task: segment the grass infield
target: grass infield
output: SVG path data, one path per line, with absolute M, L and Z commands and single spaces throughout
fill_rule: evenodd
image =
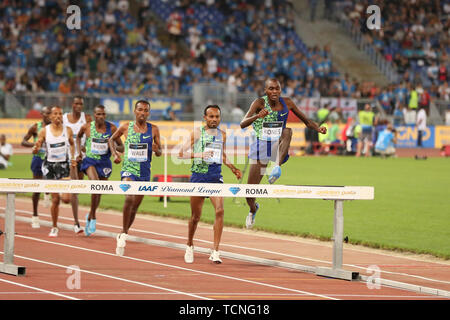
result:
M 344 236 L 348 236 L 350 243 L 385 249 L 429 254 L 445 259 L 450 260 L 450 160 L 445 158 L 430 158 L 426 161 L 409 158 L 382 159 L 377 158 L 362 158 L 329 156 L 331 157 L 292 157 L 282 168 L 282 175 L 276 184 L 310 185 L 375 186 L 375 200 L 344 201 Z M 256 217 L 255 229 L 276 233 L 301 236 L 331 241 L 333 230 L 333 201 L 302 199 L 283 199 L 279 200 L 275 199 L 259 199 L 260 209 Z M 145 197 L 138 212 L 186 219 L 190 217 L 189 197 L 171 197 L 166 209 L 157 197 Z M 245 228 L 245 218 L 249 211 L 244 198 L 236 198 L 240 203 L 234 203 L 232 198 L 225 198 L 225 225 Z M 31 178 L 30 163 L 31 155 L 13 155 L 10 160 L 14 164 L 5 170 L 0 170 L 0 178 Z M 124 196 L 120 195 L 103 195 L 100 208 L 122 211 Z M 168 158 L 168 174 L 189 174 L 190 164 L 175 164 Z M 202 218 L 202 222 L 213 223 L 214 219 L 213 208 L 209 201 L 205 201 Z M 152 166 L 152 174 L 163 174 L 163 157 L 153 159 Z M 236 179 L 229 169 L 223 166 L 224 183 L 237 183 Z M 90 206 L 90 195 L 79 195 L 80 205 Z M 114 165 L 111 180 L 120 180 L 120 166 Z M 243 170 L 244 164 L 237 163 L 237 167 Z M 80 211 L 79 216 L 84 218 L 84 213 Z M 246 183 L 247 173 L 242 181 Z M 261 183 L 268 183 L 265 177 Z

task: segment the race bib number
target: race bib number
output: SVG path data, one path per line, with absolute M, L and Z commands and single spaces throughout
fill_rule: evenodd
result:
M 61 143 L 49 144 L 47 160 L 51 162 L 57 162 L 66 161 L 67 153 L 67 148 L 65 142 L 59 142 Z
M 129 144 L 128 151 L 128 160 L 134 162 L 143 162 L 147 161 L 148 149 L 148 144 L 144 143 L 140 143 L 136 144 Z
M 108 143 L 107 145 L 108 139 L 100 138 L 93 138 L 91 141 L 91 153 L 95 155 L 104 155 L 108 153 Z
M 222 162 L 221 153 L 223 144 L 221 143 L 223 142 L 209 142 L 205 144 L 205 147 L 204 152 L 212 152 L 212 157 L 209 158 L 204 160 L 207 163 L 213 164 L 211 163 L 221 164 Z
M 281 136 L 282 131 L 283 123 L 282 121 L 274 121 L 272 122 L 263 122 L 261 140 L 274 141 L 278 141 Z

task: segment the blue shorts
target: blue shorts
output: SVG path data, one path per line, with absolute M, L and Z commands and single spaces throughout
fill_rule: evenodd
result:
M 213 175 L 206 173 L 197 173 L 193 172 L 191 175 L 190 179 L 189 181 L 193 183 L 223 183 L 223 179 L 222 175 Z
M 130 173 L 126 171 L 121 171 L 121 180 L 123 180 L 125 178 L 130 178 L 134 181 L 150 181 L 150 172 L 148 176 L 147 175 L 145 176 L 140 177 Z
M 278 149 L 279 145 L 278 141 L 268 141 L 256 139 L 250 144 L 250 148 L 248 158 L 254 160 L 258 160 L 264 163 L 271 161 L 275 162 L 278 154 Z M 282 164 L 286 162 L 290 158 L 288 153 L 281 163 Z
M 34 176 L 38 176 L 42 177 L 43 176 L 42 167 L 43 161 L 41 158 L 37 156 L 33 156 L 32 158 L 31 165 L 31 170 Z
M 85 157 L 82 161 L 81 165 L 79 169 L 86 174 L 88 173 L 86 171 L 89 167 L 94 166 L 97 172 L 99 178 L 109 178 L 112 172 L 112 164 L 110 159 L 98 160 L 93 159 L 88 157 Z

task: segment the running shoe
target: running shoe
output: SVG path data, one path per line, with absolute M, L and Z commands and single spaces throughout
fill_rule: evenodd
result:
M 40 228 L 39 217 L 37 216 L 32 216 L 31 221 L 31 227 L 34 228 Z
M 83 233 L 83 230 L 78 223 L 78 226 L 76 223 L 74 226 L 74 232 L 77 234 L 81 233 L 82 231 Z
M 194 259 L 194 253 L 193 246 L 187 246 L 186 249 L 185 253 L 184 258 L 185 263 L 193 263 Z
M 96 230 L 96 219 L 91 219 L 89 225 L 89 229 L 91 234 L 95 232 Z
M 209 260 L 213 261 L 214 263 L 218 264 L 222 263 L 222 260 L 220 259 L 220 255 L 219 251 L 213 250 L 209 258 Z
M 117 235 L 116 240 L 117 240 L 116 253 L 117 255 L 122 256 L 124 253 L 124 249 L 126 245 L 127 234 L 125 233 L 121 233 Z
M 253 226 L 255 222 L 255 217 L 257 212 L 259 208 L 259 204 L 257 203 L 255 203 L 256 207 L 256 211 L 254 213 L 250 212 L 249 213 L 246 219 L 246 227 L 247 229 L 251 229 Z
M 58 228 L 54 227 L 52 227 L 50 232 L 48 236 L 51 237 L 57 237 L 58 235 Z
M 93 220 L 89 220 L 89 213 L 87 213 L 86 218 L 86 223 L 84 231 L 86 236 L 90 236 L 91 235 L 90 228 L 90 224 L 92 221 Z
M 279 166 L 274 166 L 268 180 L 269 184 L 273 184 L 279 177 L 280 179 L 281 173 L 281 167 Z

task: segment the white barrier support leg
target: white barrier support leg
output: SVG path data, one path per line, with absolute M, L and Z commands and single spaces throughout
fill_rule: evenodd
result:
M 343 200 L 334 200 L 334 222 L 333 241 L 334 239 L 333 248 L 333 261 L 332 268 L 318 267 L 316 269 L 316 275 L 347 280 L 357 280 L 359 276 L 358 272 L 347 271 L 342 269 L 343 259 L 343 233 L 344 227 L 343 204 Z
M 7 200 L 5 216 L 4 247 L 4 262 L 0 264 L 0 272 L 3 273 L 19 276 L 25 275 L 25 267 L 21 267 L 14 265 L 14 246 L 15 224 L 15 193 L 7 193 Z

